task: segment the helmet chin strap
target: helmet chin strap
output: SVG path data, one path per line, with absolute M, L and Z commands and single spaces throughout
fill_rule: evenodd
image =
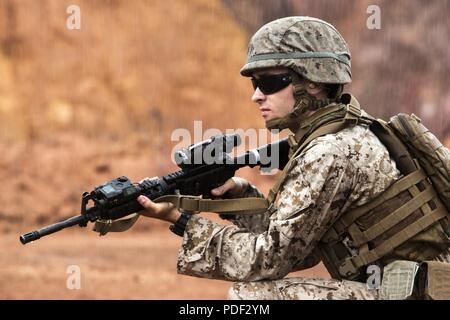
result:
M 299 129 L 301 122 L 309 117 L 309 113 L 317 110 L 335 101 L 337 99 L 331 99 L 327 98 L 323 99 L 319 99 L 308 93 L 304 84 L 300 82 L 299 76 L 295 73 L 291 72 L 295 103 L 291 112 L 284 117 L 270 120 L 266 122 L 267 129 L 271 130 L 275 129 L 282 130 L 288 128 L 294 133 Z

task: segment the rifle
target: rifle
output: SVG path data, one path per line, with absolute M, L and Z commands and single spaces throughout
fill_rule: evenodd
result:
M 81 203 L 81 214 L 31 232 L 21 235 L 20 240 L 23 245 L 77 224 L 81 227 L 86 227 L 88 222 L 94 222 L 98 220 L 116 220 L 144 209 L 135 199 L 140 195 L 144 195 L 153 200 L 165 195 L 180 194 L 184 195 L 201 196 L 205 199 L 212 199 L 211 190 L 223 184 L 234 175 L 238 169 L 248 166 L 252 168 L 258 166 L 263 170 L 281 169 L 286 165 L 288 158 L 289 145 L 287 139 L 283 139 L 246 152 L 242 155 L 233 158 L 226 154 L 241 143 L 240 135 L 235 134 L 229 135 L 218 135 L 204 141 L 191 145 L 187 148 L 175 152 L 174 157 L 177 164 L 181 169 L 157 179 L 144 181 L 140 183 L 133 183 L 125 176 L 121 176 L 98 186 L 92 192 L 83 192 Z M 93 201 L 93 205 L 88 207 L 89 201 Z

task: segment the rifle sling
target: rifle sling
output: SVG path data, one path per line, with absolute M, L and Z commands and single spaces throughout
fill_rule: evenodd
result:
M 206 212 L 211 212 L 233 214 L 255 214 L 265 212 L 268 208 L 268 201 L 263 198 L 250 197 L 248 198 L 226 199 L 213 200 L 211 199 L 202 199 L 199 197 L 187 195 L 166 195 L 152 200 L 157 203 L 162 202 L 172 203 L 176 207 L 193 213 Z M 92 231 L 99 232 L 101 236 L 109 232 L 122 232 L 127 230 L 132 227 L 139 217 L 139 213 L 135 213 L 131 218 L 118 220 L 97 220 Z

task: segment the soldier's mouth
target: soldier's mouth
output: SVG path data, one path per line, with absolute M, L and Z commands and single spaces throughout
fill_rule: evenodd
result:
M 262 108 L 260 109 L 262 117 L 266 119 L 269 115 L 271 110 L 267 108 Z

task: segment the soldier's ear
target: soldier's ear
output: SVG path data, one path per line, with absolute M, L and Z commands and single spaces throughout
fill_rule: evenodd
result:
M 319 84 L 312 82 L 308 82 L 306 85 L 306 89 L 309 94 L 315 96 L 319 95 L 321 93 L 325 90 L 325 86 L 321 84 Z

